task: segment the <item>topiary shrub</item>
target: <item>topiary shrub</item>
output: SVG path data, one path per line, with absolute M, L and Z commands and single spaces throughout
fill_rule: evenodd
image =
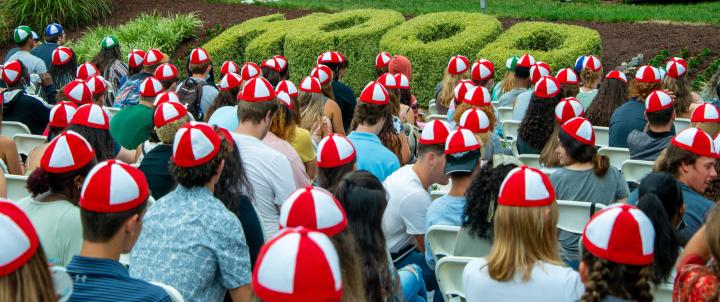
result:
M 69 27 L 73 27 L 90 23 L 111 13 L 111 0 L 96 0 L 94 1 L 82 0 L 4 0 L 0 2 L 0 15 L 2 15 L 10 26 L 27 25 L 40 34 L 42 33 L 47 25 L 54 22 L 58 22 L 64 26 Z
M 500 80 L 506 69 L 505 60 L 514 55 L 520 56 L 527 52 L 534 56 L 536 60 L 548 63 L 551 67 L 554 73 L 560 68 L 573 66 L 577 56 L 591 54 L 601 55 L 601 39 L 597 31 L 584 27 L 554 23 L 536 22 L 523 22 L 513 26 L 502 34 L 498 39 L 486 46 L 478 52 L 477 57 L 494 61 L 496 70 L 495 77 Z
M 437 83 L 441 81 L 449 59 L 454 55 L 464 55 L 471 59 L 478 49 L 493 41 L 502 31 L 501 23 L 493 17 L 478 13 L 444 12 L 418 16 L 391 30 L 380 41 L 380 50 L 389 52 L 394 55 L 403 55 L 408 57 L 413 65 L 412 87 L 414 93 L 421 105 L 426 106 L 428 101 L 434 97 L 434 89 Z M 372 66 L 370 70 L 375 71 Z

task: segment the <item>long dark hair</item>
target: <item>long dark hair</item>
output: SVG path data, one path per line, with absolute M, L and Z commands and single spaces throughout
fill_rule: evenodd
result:
M 119 60 L 121 56 L 120 45 L 115 46 L 110 48 L 101 48 L 100 52 L 95 55 L 92 60 L 92 63 L 97 67 L 101 74 L 105 74 L 106 69 L 112 66 L 115 60 Z
M 342 180 L 347 174 L 352 172 L 355 166 L 355 161 L 353 160 L 352 162 L 336 167 L 330 168 L 326 168 L 318 167 L 317 180 L 318 185 L 323 188 L 333 193 Z
M 382 230 L 382 217 L 387 205 L 386 192 L 381 182 L 373 175 L 366 171 L 357 171 L 346 176 L 338 186 L 334 193 L 345 210 L 348 220 L 348 227 L 354 235 L 357 242 L 364 269 L 363 278 L 367 295 L 367 301 L 384 301 L 392 295 L 393 286 L 386 247 L 385 237 Z
M 609 159 L 607 156 L 599 155 L 594 146 L 585 144 L 573 138 L 564 130 L 561 127 L 558 131 L 558 135 L 561 146 L 566 150 L 566 154 L 575 162 L 583 163 L 592 162 L 595 175 L 602 178 L 607 172 L 610 167 Z
M 53 64 L 50 65 L 48 71 L 53 79 L 53 83 L 55 87 L 63 87 L 75 79 L 77 64 L 76 55 L 73 53 L 71 60 L 65 64 L 61 65 L 57 65 Z
M 215 197 L 222 201 L 229 210 L 234 213 L 238 212 L 240 208 L 240 195 L 253 196 L 252 186 L 249 180 L 242 162 L 238 147 L 232 142 L 233 138 L 229 137 L 226 138 L 224 133 L 215 127 L 217 132 L 223 140 L 222 145 L 227 151 L 227 155 L 224 159 L 224 167 L 219 179 L 215 186 L 214 193 Z
M 620 106 L 628 100 L 628 87 L 626 83 L 620 80 L 610 78 L 612 79 L 606 79 L 600 84 L 598 94 L 588 108 L 587 107 L 586 117 L 590 123 L 596 126 L 608 127 L 612 113 Z
M 502 181 L 509 172 L 517 166 L 510 164 L 503 164 L 493 168 L 493 162 L 488 162 L 478 171 L 466 193 L 467 202 L 464 210 L 463 221 L 463 227 L 468 227 L 471 235 L 487 239 L 492 240 L 493 236 L 493 226 L 492 222 L 497 205 L 496 201 Z
M 600 302 L 606 297 L 611 295 L 623 299 L 641 302 L 649 302 L 654 300 L 650 290 L 651 266 L 642 266 L 628 265 L 616 263 L 597 257 L 585 250 L 581 259 L 589 269 L 585 290 L 580 300 L 582 302 Z
M 115 157 L 114 150 L 115 142 L 108 130 L 103 130 L 81 125 L 72 124 L 67 127 L 66 130 L 73 131 L 79 134 L 88 141 L 95 152 L 95 158 L 98 163 Z
M 402 165 L 402 143 L 401 138 L 399 134 L 396 130 L 394 126 L 393 119 L 392 110 L 387 110 L 385 114 L 385 122 L 383 126 L 378 134 L 378 136 L 383 145 L 386 147 L 396 155 L 398 159 Z M 386 105 L 384 106 L 390 107 L 390 105 Z
M 215 99 L 205 114 L 205 121 L 207 122 L 215 111 L 219 108 L 225 106 L 235 106 L 237 103 L 236 97 L 238 94 L 240 88 L 240 84 L 238 86 L 230 90 L 226 91 L 220 91 Z
M 269 67 L 261 67 L 262 75 L 271 83 L 273 87 L 276 87 L 279 82 L 284 80 L 288 78 L 289 68 L 289 66 L 286 66 L 286 68 L 280 72 L 276 71 L 276 70 Z
M 554 111 L 555 107 L 560 100 L 556 97 L 545 99 L 538 97 L 533 93 L 529 105 L 525 115 L 519 126 L 518 135 L 526 143 L 534 149 L 542 149 L 547 141 L 551 138 L 555 122 Z

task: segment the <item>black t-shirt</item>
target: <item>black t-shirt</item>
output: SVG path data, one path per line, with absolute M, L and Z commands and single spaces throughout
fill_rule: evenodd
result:
M 22 123 L 27 126 L 32 134 L 37 135 L 42 135 L 49 121 L 50 110 L 49 106 L 41 100 L 35 97 L 26 94 L 26 92 L 21 90 L 14 90 L 3 94 L 6 101 L 2 106 L 3 121 L 16 121 Z
M 357 102 L 354 93 L 351 88 L 344 84 L 338 81 L 333 81 L 332 83 L 333 93 L 335 97 L 335 102 L 339 105 L 341 112 L 345 132 L 348 133 L 353 116 L 354 112 Z
M 165 195 L 174 189 L 176 185 L 175 180 L 169 172 L 169 161 L 172 155 L 172 146 L 170 145 L 161 144 L 146 153 L 139 167 L 139 168 L 144 174 L 147 180 L 153 198 L 157 200 Z

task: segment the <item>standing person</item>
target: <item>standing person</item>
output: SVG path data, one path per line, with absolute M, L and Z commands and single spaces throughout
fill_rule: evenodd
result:
M 115 140 L 124 148 L 128 150 L 135 150 L 141 144 L 147 140 L 152 130 L 153 126 L 154 100 L 163 91 L 161 82 L 157 79 L 153 77 L 148 77 L 138 86 L 140 95 L 139 104 L 125 107 L 115 114 L 110 122 L 110 132 Z
M 277 87 L 280 82 L 289 79 L 289 66 L 286 58 L 280 55 L 277 55 L 265 61 L 264 60 L 261 66 L 261 71 L 264 77 L 271 83 L 273 87 Z
M 238 96 L 239 100 L 237 112 L 239 123 L 233 134 L 233 138 L 240 151 L 242 163 L 245 168 L 253 190 L 253 205 L 257 211 L 265 231 L 265 238 L 273 238 L 278 231 L 279 208 L 288 196 L 297 189 L 291 177 L 292 170 L 287 158 L 281 153 L 263 144 L 261 140 L 266 136 L 270 129 L 272 120 L 280 105 L 273 88 L 267 80 L 261 77 L 256 77 L 247 82 Z
M 336 133 L 348 133 L 351 129 L 350 125 L 354 115 L 354 111 L 356 107 L 357 103 L 353 90 L 348 86 L 342 82 L 350 63 L 346 59 L 340 52 L 325 52 L 318 57 L 317 63 L 322 64 L 328 67 L 332 70 L 332 83 L 331 81 L 333 100 L 339 105 L 342 116 L 343 132 L 336 128 Z
M 19 61 L 14 60 L 5 63 L 0 73 L 0 77 L 4 83 L 8 84 L 8 89 L 1 93 L 3 101 L 2 108 L 2 113 L 3 121 L 14 121 L 22 123 L 27 126 L 32 134 L 41 135 L 48 123 L 49 119 L 50 105 L 40 98 L 31 95 L 25 90 L 25 86 L 29 81 L 30 76 L 26 67 Z
M 692 91 L 692 84 L 687 75 L 688 68 L 687 63 L 683 58 L 673 57 L 666 64 L 667 75 L 662 82 L 662 87 L 672 92 L 675 98 L 675 105 L 674 103 L 675 113 L 678 118 L 690 118 L 693 110 L 701 104 L 704 103 L 702 97 Z
M 529 90 L 531 86 L 530 75 L 530 68 L 535 62 L 534 57 L 528 54 L 525 54 L 517 60 L 514 66 L 514 77 L 512 83 L 513 84 L 512 89 L 499 96 L 497 102 L 499 107 L 513 107 L 516 99 L 518 95 Z
M 333 193 L 336 188 L 347 174 L 356 170 L 356 152 L 352 143 L 346 137 L 339 135 L 331 134 L 326 137 L 318 144 L 317 161 L 318 171 L 317 180 L 317 184 L 321 187 Z
M 437 113 L 443 115 L 448 114 L 448 111 L 451 107 L 454 96 L 454 90 L 461 80 L 470 79 L 470 62 L 465 56 L 457 55 L 452 57 L 449 61 L 443 77 L 442 81 L 435 86 L 435 96 L 437 111 Z
M 662 91 L 654 91 L 645 99 L 645 117 L 648 122 L 646 129 L 642 130 L 633 130 L 629 135 L 627 139 L 627 143 L 630 155 L 630 159 L 638 160 L 655 161 L 659 155 L 669 144 L 673 136 L 672 129 L 676 115 L 673 107 L 674 99 L 669 95 Z
M 620 71 L 611 71 L 605 76 L 605 80 L 601 83 L 597 94 L 595 98 L 588 108 L 586 108 L 587 113 L 586 117 L 593 125 L 607 127 L 610 125 L 610 120 L 613 112 L 627 101 L 628 93 L 628 85 L 626 75 Z
M 191 51 L 188 66 L 191 76 L 177 85 L 176 92 L 183 104 L 187 104 L 189 112 L 194 116 L 196 120 L 204 120 L 204 115 L 213 103 L 218 94 L 218 89 L 213 85 L 206 81 L 212 69 L 212 62 L 208 53 L 203 48 L 196 48 Z
M 127 65 L 121 59 L 121 46 L 118 40 L 115 36 L 110 35 L 103 38 L 100 43 L 101 49 L 92 59 L 92 63 L 96 65 L 100 73 L 111 85 L 112 89 L 106 93 L 106 100 L 109 107 L 114 103 L 114 92 L 120 87 L 122 79 L 128 76 L 129 70 Z
M 602 79 L 603 71 L 603 67 L 599 58 L 593 55 L 585 57 L 580 75 L 581 82 L 582 84 L 576 97 L 587 110 L 599 92 L 598 87 Z
M 54 85 L 58 87 L 63 87 L 75 79 L 75 74 L 77 67 L 77 62 L 75 54 L 70 48 L 60 46 L 53 50 L 51 63 L 49 66 L 49 72 L 53 80 Z
M 560 86 L 556 79 L 551 76 L 545 76 L 538 81 L 534 88 L 533 95 L 526 113 L 518 128 L 517 146 L 519 154 L 540 154 L 544 146 L 551 138 L 554 120 L 553 112 L 559 101 L 557 97 L 560 91 Z
M 121 108 L 133 105 L 138 105 L 142 96 L 142 83 L 148 78 L 153 77 L 154 73 L 161 64 L 165 63 L 169 60 L 168 56 L 157 49 L 153 48 L 144 53 L 142 61 L 142 68 L 139 72 L 129 76 L 121 86 L 117 90 L 115 101 L 113 107 Z M 131 72 L 138 56 L 141 52 L 132 51 L 129 56 L 129 67 L 131 68 Z M 137 145 L 130 148 L 134 149 Z
M 292 111 L 292 102 L 288 94 L 284 92 L 278 92 L 276 98 L 280 104 L 278 110 L 271 120 L 270 130 L 262 140 L 267 146 L 283 154 L 287 159 L 291 166 L 293 179 L 297 188 L 302 188 L 310 183 L 310 179 L 305 170 L 305 167 L 299 155 L 289 142 L 294 141 L 296 123 Z
M 300 85 L 297 99 L 301 118 L 299 125 L 310 132 L 311 136 L 316 145 L 324 137 L 331 133 L 338 133 L 344 135 L 345 131 L 342 122 L 341 110 L 337 103 L 323 95 L 322 84 L 318 78 L 308 76 L 304 78 Z
M 554 125 L 554 130 L 550 140 L 544 146 L 540 154 L 540 163 L 546 168 L 554 168 L 561 167 L 560 161 L 556 149 L 560 143 L 558 139 L 552 139 L 558 137 L 560 129 L 564 123 L 573 118 L 578 117 L 582 117 L 584 114 L 582 104 L 573 97 L 562 98 L 555 108 L 554 114 L 556 123 Z
M 285 92 L 289 97 L 292 105 L 291 110 L 295 124 L 294 138 L 290 143 L 300 157 L 305 167 L 306 172 L 310 179 L 315 179 L 317 174 L 316 155 L 315 149 L 318 145 L 313 145 L 313 141 L 309 131 L 299 126 L 302 120 L 298 98 L 299 92 L 294 83 L 288 80 L 282 80 L 275 88 L 276 93 Z
M 627 139 L 630 133 L 634 130 L 642 131 L 645 127 L 647 123 L 645 116 L 645 108 L 642 102 L 654 91 L 660 89 L 661 85 L 661 79 L 659 71 L 652 66 L 646 65 L 639 68 L 636 73 L 633 82 L 631 83 L 629 93 L 630 99 L 613 112 L 610 119 L 609 130 L 609 146 L 614 147 L 627 148 Z
M 223 142 L 213 128 L 206 124 L 190 122 L 179 130 L 175 137 L 171 162 L 171 171 L 178 184 L 177 188 L 160 199 L 148 210 L 143 221 L 143 231 L 131 253 L 130 268 L 131 276 L 145 280 L 155 280 L 174 287 L 189 301 L 220 301 L 227 290 L 234 301 L 249 301 L 251 293 L 250 284 L 250 259 L 244 233 L 239 220 L 212 194 L 223 169 L 227 141 Z
M 43 60 L 46 67 L 51 66 L 52 56 L 53 51 L 60 46 L 65 44 L 65 33 L 63 27 L 57 23 L 53 23 L 46 26 L 44 33 L 44 38 L 45 42 L 32 49 L 30 52 L 33 55 Z
M 142 231 L 142 221 L 146 212 L 149 190 L 143 174 L 136 168 L 113 159 L 99 164 L 92 169 L 83 183 L 80 199 L 80 212 L 83 230 L 83 243 L 79 255 L 75 255 L 67 266 L 67 270 L 73 281 L 73 291 L 68 301 L 106 301 L 110 295 L 114 301 L 154 301 L 171 302 L 170 298 L 162 288 L 141 280 L 131 278 L 127 268 L 119 262 L 120 255 L 131 251 Z M 124 191 L 113 190 L 110 186 L 122 186 Z M 136 194 L 125 194 L 129 191 Z
M 558 209 L 553 188 L 547 176 L 537 169 L 522 166 L 514 169 L 507 175 L 500 187 L 497 209 L 494 216 L 493 243 L 489 256 L 471 261 L 463 270 L 462 280 L 468 302 L 485 301 L 578 301 L 584 289 L 579 274 L 570 268 L 563 267 L 558 252 L 556 226 L 558 218 Z

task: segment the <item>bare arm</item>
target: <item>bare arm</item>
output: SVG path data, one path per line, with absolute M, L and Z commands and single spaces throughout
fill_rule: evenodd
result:
M 709 248 L 706 241 L 706 235 L 705 226 L 702 226 L 692 237 L 686 245 L 682 253 L 678 258 L 676 265 L 676 270 L 680 270 L 679 266 L 684 260 L 688 255 L 697 255 L 706 260 L 707 261 L 711 256 Z
M 324 115 L 330 117 L 332 122 L 333 129 L 334 132 L 342 135 L 346 134 L 344 130 L 343 122 L 340 108 L 336 102 L 331 100 L 328 100 L 325 105 L 324 110 Z
M 233 302 L 250 302 L 251 300 L 251 295 L 252 291 L 250 286 L 249 284 L 233 289 L 229 289 L 229 292 Z
M 421 253 L 425 253 L 424 234 L 420 234 L 422 235 L 416 235 L 412 236 L 415 238 L 416 243 L 416 247 Z
M 317 169 L 316 159 L 312 159 L 314 160 L 304 163 L 306 170 L 307 175 L 309 176 L 311 180 L 315 179 L 316 175 Z
M 122 146 L 119 152 L 115 158 L 124 162 L 132 164 L 137 162 L 138 157 L 138 153 L 133 151 L 128 150 L 123 147 Z
M 3 140 L 2 154 L 2 158 L 6 165 L 8 169 L 8 174 L 19 175 L 23 175 L 23 169 L 21 164 L 20 159 L 15 142 L 11 139 L 5 137 Z

